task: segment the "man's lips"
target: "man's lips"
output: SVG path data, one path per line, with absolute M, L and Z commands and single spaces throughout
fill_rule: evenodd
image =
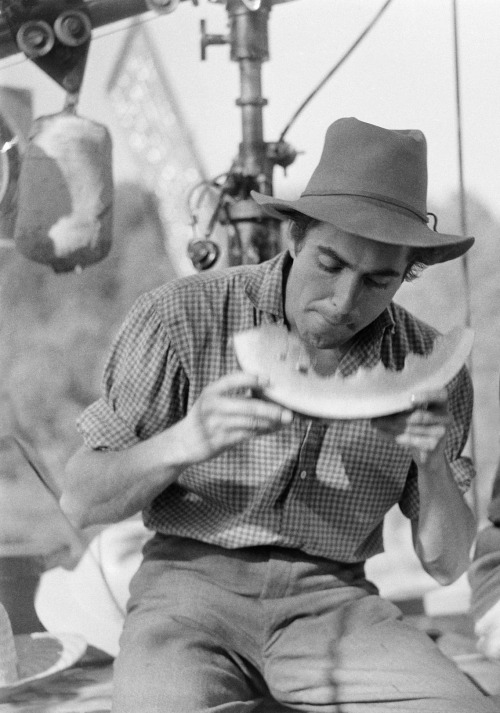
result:
M 344 327 L 353 330 L 355 327 L 354 323 L 351 319 L 347 318 L 343 319 L 339 319 L 328 315 L 322 312 L 317 310 L 317 312 L 324 321 L 329 325 L 334 328 Z

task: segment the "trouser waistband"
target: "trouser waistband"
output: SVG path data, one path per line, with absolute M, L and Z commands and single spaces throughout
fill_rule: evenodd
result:
M 337 588 L 343 586 L 360 586 L 376 594 L 377 588 L 365 579 L 364 562 L 352 563 L 343 563 L 312 555 L 296 549 L 266 545 L 232 549 L 227 549 L 213 544 L 182 537 L 157 533 L 144 546 L 144 561 L 163 560 L 166 567 L 196 574 L 234 592 L 252 596 L 280 596 L 319 589 Z

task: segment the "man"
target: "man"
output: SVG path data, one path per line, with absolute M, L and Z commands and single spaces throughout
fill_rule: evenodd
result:
M 500 463 L 494 480 L 491 500 L 488 511 L 489 524 L 478 533 L 473 562 L 468 574 L 471 587 L 471 611 L 475 624 L 475 632 L 477 636 L 477 648 L 486 656 L 491 659 L 500 661 Z
M 368 420 L 322 422 L 302 417 L 257 397 L 263 385 L 252 375 L 239 371 L 231 341 L 234 333 L 265 323 L 283 324 L 299 338 L 319 373 L 348 372 L 382 361 L 387 369 L 403 369 L 406 354 L 431 352 L 436 332 L 391 302 L 399 287 L 420 266 L 459 257 L 472 245 L 474 239 L 434 233 L 426 225 L 426 145 L 422 132 L 387 130 L 350 118 L 337 121 L 328 128 L 322 158 L 301 198 L 288 202 L 253 193 L 255 199 L 270 213 L 292 218 L 290 250 L 265 263 L 179 279 L 140 298 L 125 321 L 105 369 L 103 397 L 85 411 L 79 423 L 86 445 L 70 460 L 62 504 L 69 517 L 80 526 L 123 519 L 142 509 L 146 525 L 156 533 L 144 548 L 144 560 L 134 579 L 115 674 L 114 712 L 232 713 L 252 710 L 266 694 L 291 709 L 310 711 L 475 713 L 491 709 L 484 697 L 443 657 L 428 637 L 403 623 L 398 608 L 381 598 L 364 575 L 364 560 L 382 550 L 382 526 L 385 513 L 397 502 L 412 522 L 416 550 L 426 570 L 442 583 L 451 582 L 466 570 L 475 527 L 462 495 L 473 474 L 470 462 L 462 456 L 472 409 L 471 383 L 464 368 L 433 405 L 372 423 Z

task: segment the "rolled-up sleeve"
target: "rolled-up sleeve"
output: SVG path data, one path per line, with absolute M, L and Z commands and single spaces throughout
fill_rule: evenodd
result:
M 476 473 L 471 459 L 462 454 L 467 442 L 472 417 L 473 401 L 473 388 L 468 369 L 464 366 L 454 379 L 447 385 L 448 397 L 448 405 L 451 421 L 449 428 L 445 452 L 455 481 L 461 493 L 466 494 Z M 418 519 L 419 510 L 418 473 L 416 465 L 412 463 L 405 488 L 399 504 L 401 510 L 405 516 L 412 520 Z
M 150 295 L 146 294 L 139 298 L 127 316 L 113 344 L 104 369 L 101 397 L 87 408 L 77 421 L 77 427 L 88 447 L 101 450 L 117 450 L 128 447 L 141 440 L 146 439 L 172 425 L 183 416 L 188 384 L 182 364 L 171 343 L 164 324 L 156 311 L 154 301 Z

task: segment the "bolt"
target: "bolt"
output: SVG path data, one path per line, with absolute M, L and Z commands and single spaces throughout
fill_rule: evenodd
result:
M 74 17 L 67 17 L 62 24 L 64 30 L 70 35 L 75 38 L 79 38 L 84 34 L 85 28 L 81 21 L 78 17 L 72 16 Z
M 33 47 L 33 48 L 37 48 L 42 47 L 45 43 L 46 38 L 43 32 L 37 29 L 32 29 L 27 33 L 26 38 L 27 43 Z

